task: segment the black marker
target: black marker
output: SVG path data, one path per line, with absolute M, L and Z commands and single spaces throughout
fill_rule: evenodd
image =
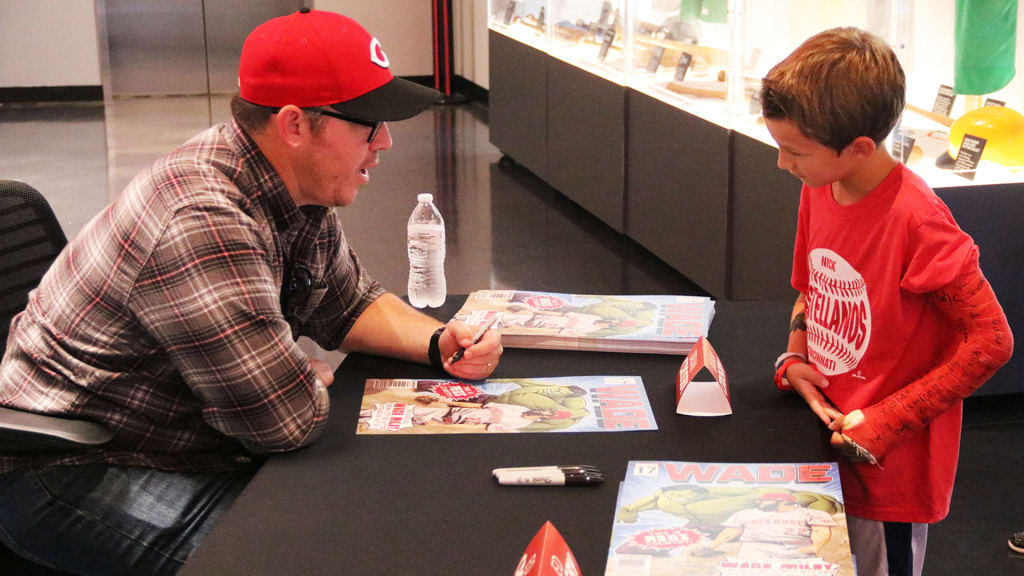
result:
M 594 485 L 603 482 L 603 475 L 597 467 L 582 465 L 575 466 L 551 466 L 508 468 L 501 468 L 493 470 L 493 474 L 501 485 L 540 485 L 557 486 Z

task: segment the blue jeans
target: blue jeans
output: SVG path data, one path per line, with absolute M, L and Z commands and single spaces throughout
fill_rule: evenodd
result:
M 856 568 L 858 576 L 921 576 L 927 544 L 928 524 L 914 523 L 885 522 L 860 518 L 846 513 L 846 518 L 851 545 L 851 549 L 856 561 Z
M 35 470 L 20 470 L 0 475 L 0 540 L 13 551 L 34 563 L 82 575 L 137 574 L 174 574 L 198 546 L 219 518 L 235 500 L 255 472 L 179 473 L 149 469 L 98 464 L 78 466 L 60 466 Z

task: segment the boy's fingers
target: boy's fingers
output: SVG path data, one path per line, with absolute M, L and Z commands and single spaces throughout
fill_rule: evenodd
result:
M 812 382 L 820 389 L 826 389 L 829 385 L 829 381 L 825 376 L 820 373 L 815 371 Z
M 820 402 L 815 402 L 810 405 L 812 409 L 825 424 L 831 428 L 834 421 L 834 416 L 825 404 Z

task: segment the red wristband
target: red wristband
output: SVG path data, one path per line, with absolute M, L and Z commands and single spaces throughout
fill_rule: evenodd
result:
M 795 356 L 785 360 L 776 372 L 775 374 L 774 381 L 778 389 L 783 390 L 790 390 L 792 389 L 785 377 L 786 370 L 792 365 L 797 363 L 801 363 L 804 361 L 800 358 Z

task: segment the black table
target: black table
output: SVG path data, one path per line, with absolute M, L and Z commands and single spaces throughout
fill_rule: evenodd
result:
M 643 459 L 724 462 L 800 462 L 831 461 L 825 429 L 797 395 L 778 392 L 771 382 L 772 363 L 786 342 L 790 305 L 721 301 L 709 336 L 728 372 L 734 414 L 706 419 L 675 414 L 674 381 L 682 356 L 507 349 L 494 377 L 594 375 L 641 375 L 660 430 L 616 433 L 544 433 L 392 436 L 354 435 L 365 378 L 437 378 L 430 367 L 360 354 L 349 355 L 338 370 L 332 388 L 332 413 L 322 438 L 310 448 L 270 458 L 180 574 L 189 575 L 329 574 L 394 575 L 427 574 L 512 575 L 525 547 L 546 520 L 552 521 L 571 547 L 584 575 L 597 576 L 604 572 L 619 481 L 625 478 L 627 461 Z M 603 469 L 606 481 L 595 487 L 509 487 L 497 485 L 490 473 L 494 467 L 588 463 Z M 450 318 L 465 297 L 450 297 L 447 305 L 433 312 L 440 318 Z

